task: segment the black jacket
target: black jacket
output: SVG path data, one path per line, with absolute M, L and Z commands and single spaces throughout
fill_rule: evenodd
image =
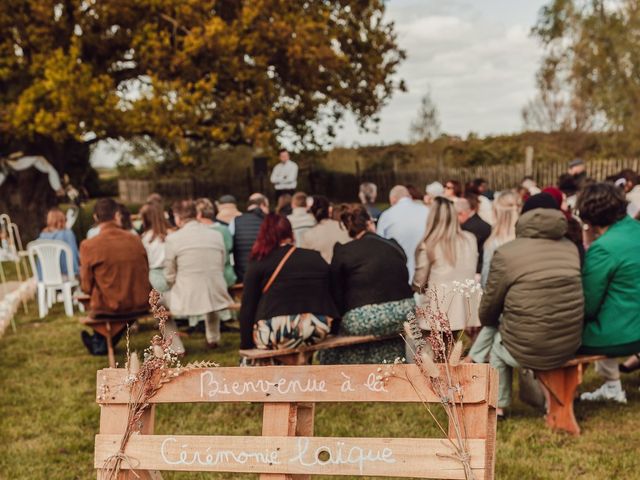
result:
M 486 222 L 476 213 L 467 220 L 461 227 L 462 229 L 471 233 L 476 237 L 478 249 L 478 260 L 476 273 L 481 273 L 483 260 L 483 247 L 492 230 L 490 225 Z
M 244 279 L 244 288 L 240 313 L 241 337 L 241 348 L 254 348 L 252 333 L 254 324 L 257 320 L 266 319 L 281 315 L 290 315 L 302 313 L 310 313 L 329 316 L 336 319 L 339 315 L 330 292 L 329 283 L 330 279 L 329 266 L 322 257 L 319 252 L 298 247 L 287 261 L 267 292 L 263 295 L 262 290 L 286 253 L 292 247 L 284 246 L 276 249 L 263 259 L 258 261 L 250 261 Z
M 408 282 L 408 271 L 406 265 L 406 257 L 400 245 L 393 239 L 385 239 L 373 233 L 366 233 L 363 237 L 345 244 L 335 244 L 331 267 L 331 281 L 332 291 L 338 308 L 342 314 L 357 307 L 400 300 L 412 297 L 412 291 Z
M 234 257 L 234 267 L 238 282 L 242 283 L 248 265 L 250 252 L 257 237 L 261 225 L 265 217 L 264 213 L 260 208 L 256 208 L 239 216 L 234 219 L 233 253 Z

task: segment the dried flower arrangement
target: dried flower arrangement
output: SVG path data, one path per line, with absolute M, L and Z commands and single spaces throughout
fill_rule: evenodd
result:
M 127 328 L 127 363 L 125 367 L 128 371 L 125 387 L 129 389 L 128 416 L 127 427 L 122 439 L 118 453 L 107 458 L 103 467 L 105 473 L 103 477 L 107 480 L 114 480 L 118 478 L 123 462 L 127 462 L 128 466 L 133 470 L 133 461 L 124 453 L 129 439 L 132 434 L 141 431 L 143 414 L 151 406 L 150 400 L 164 385 L 185 372 L 197 368 L 204 368 L 217 367 L 215 363 L 206 361 L 190 363 L 184 366 L 181 364 L 179 355 L 171 348 L 173 334 L 167 336 L 166 323 L 169 317 L 169 313 L 164 306 L 160 305 L 161 294 L 155 290 L 151 290 L 149 298 L 150 308 L 154 318 L 158 321 L 159 335 L 154 335 L 151 341 L 151 345 L 145 350 L 142 365 L 139 361 L 137 355 L 131 355 L 129 349 L 129 332 Z
M 474 480 L 475 476 L 471 467 L 467 430 L 464 419 L 463 390 L 455 369 L 462 362 L 463 344 L 461 338 L 456 339 L 450 325 L 448 313 L 441 307 L 447 300 L 440 298 L 437 287 L 431 287 L 422 292 L 427 300 L 423 306 L 418 306 L 408 316 L 404 326 L 405 333 L 402 337 L 413 354 L 415 363 L 437 397 L 448 418 L 450 429 L 446 430 L 434 414 L 426 399 L 422 402 L 429 414 L 445 437 L 445 442 L 452 452 L 449 457 L 458 460 L 463 466 L 466 480 Z M 392 363 L 378 369 L 378 379 L 386 383 L 392 378 L 402 378 L 410 383 L 418 395 L 422 396 L 415 380 L 408 376 L 400 377 L 396 376 L 394 364 L 403 363 L 404 359 L 397 359 Z M 466 302 L 481 291 L 479 285 L 474 280 L 463 283 L 457 282 L 450 292 L 454 295 L 462 295 Z M 425 332 L 420 325 L 428 325 Z

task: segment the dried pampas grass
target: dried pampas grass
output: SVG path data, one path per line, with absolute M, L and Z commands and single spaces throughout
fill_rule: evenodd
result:
M 463 351 L 463 342 L 459 339 L 455 344 L 449 356 L 449 364 L 454 367 L 460 365 Z

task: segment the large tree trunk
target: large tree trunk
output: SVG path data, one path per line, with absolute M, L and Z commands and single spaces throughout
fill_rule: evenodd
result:
M 20 172 L 12 172 L 0 188 L 0 212 L 9 214 L 12 220 L 18 225 L 24 246 L 29 241 L 35 239 L 43 226 L 48 208 L 56 204 L 56 195 L 50 187 L 47 175 L 38 171 L 34 167 Z
M 0 188 L 0 213 L 8 213 L 19 228 L 24 246 L 29 241 L 37 238 L 39 232 L 44 225 L 47 210 L 63 199 L 57 197 L 49 184 L 47 175 L 33 168 L 22 171 L 14 171 L 9 168 L 8 177 Z M 63 144 L 55 143 L 47 138 L 40 138 L 30 144 L 13 146 L 3 149 L 10 152 L 20 150 L 27 155 L 42 155 L 55 167 L 62 180 L 66 173 L 70 176 L 72 184 L 77 187 L 82 186 L 91 167 L 89 165 L 89 145 L 73 140 L 67 140 Z

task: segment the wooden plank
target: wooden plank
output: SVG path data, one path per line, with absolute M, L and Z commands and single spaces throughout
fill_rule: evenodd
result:
M 126 429 L 128 414 L 128 405 L 118 404 L 112 405 L 101 405 L 100 424 L 100 434 L 114 434 L 119 435 L 123 434 Z M 120 473 L 117 480 L 162 480 L 161 474 L 154 470 L 138 470 L 135 475 L 129 471 L 125 471 Z M 144 413 L 141 419 L 141 434 L 152 434 L 154 430 L 155 416 L 155 405 L 151 405 Z M 99 468 L 105 465 L 103 461 L 100 465 L 96 464 L 98 480 L 104 480 L 105 476 L 105 472 Z
M 263 410 L 263 422 L 262 435 L 266 437 L 271 436 L 283 436 L 288 437 L 295 436 L 297 425 L 297 404 L 293 403 L 265 403 Z M 260 475 L 260 480 L 293 480 L 293 476 L 285 473 L 264 473 Z
M 299 403 L 297 406 L 297 419 L 295 435 L 302 437 L 313 437 L 314 431 L 315 403 Z M 296 475 L 292 478 L 296 480 L 311 480 L 311 475 Z
M 385 340 L 397 337 L 397 335 L 377 336 L 367 335 L 365 336 L 334 336 L 316 344 L 310 345 L 306 345 L 292 349 L 269 350 L 255 349 L 243 349 L 239 350 L 240 356 L 253 359 L 269 358 L 304 352 L 310 352 L 340 347 Z
M 236 402 L 240 401 L 285 403 L 292 402 L 439 402 L 439 398 L 433 393 L 427 381 L 415 365 L 393 365 L 393 375 L 384 383 L 376 376 L 385 374 L 384 369 L 391 370 L 392 365 L 382 366 L 382 372 L 376 372 L 380 365 L 367 365 L 299 366 L 272 366 L 245 368 L 227 367 L 190 370 L 171 380 L 151 399 L 151 403 Z M 487 397 L 490 366 L 486 364 L 463 364 L 452 369 L 462 385 L 464 403 L 483 403 Z M 97 373 L 97 402 L 102 404 L 128 403 L 129 393 L 125 383 L 126 369 L 103 369 Z
M 499 378 L 498 371 L 491 368 L 490 375 L 488 402 L 489 407 L 487 413 L 487 429 L 484 437 L 486 441 L 485 450 L 485 480 L 493 480 L 495 475 L 495 467 L 496 445 L 497 440 L 496 436 L 497 428 L 497 410 Z
M 351 475 L 449 479 L 464 479 L 464 470 L 459 461 L 451 457 L 452 452 L 447 441 L 443 439 L 395 438 L 304 437 L 196 436 L 135 435 L 130 438 L 125 454 L 142 470 L 181 471 L 329 475 Z M 105 459 L 117 451 L 121 437 L 117 435 L 96 435 L 95 466 L 101 466 Z M 471 466 L 478 480 L 484 478 L 485 454 L 485 440 L 468 439 Z

